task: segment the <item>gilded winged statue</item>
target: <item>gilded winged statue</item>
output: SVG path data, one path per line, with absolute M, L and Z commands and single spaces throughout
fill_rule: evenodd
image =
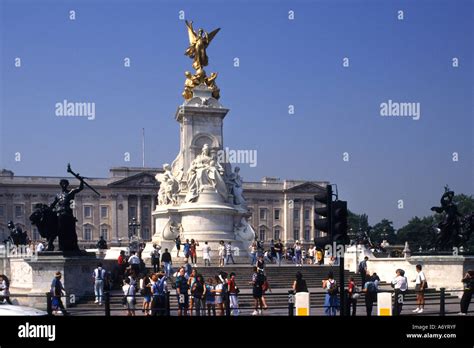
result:
M 219 32 L 220 28 L 218 28 L 209 33 L 200 28 L 197 34 L 193 28 L 193 21 L 188 22 L 187 19 L 185 22 L 187 27 L 190 45 L 185 52 L 185 56 L 186 55 L 193 59 L 193 68 L 196 70 L 201 69 L 208 65 L 208 58 L 206 52 L 206 50 L 210 43 L 216 35 Z

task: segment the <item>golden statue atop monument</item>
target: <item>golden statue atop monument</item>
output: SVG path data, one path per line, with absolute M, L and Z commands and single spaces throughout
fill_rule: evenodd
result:
M 210 77 L 207 77 L 204 67 L 208 65 L 208 58 L 206 50 L 210 43 L 219 31 L 220 27 L 209 33 L 200 28 L 196 34 L 193 28 L 192 21 L 188 22 L 187 19 L 185 22 L 188 30 L 189 46 L 185 52 L 185 55 L 189 56 L 193 61 L 192 67 L 197 71 L 194 75 L 187 71 L 185 73 L 186 78 L 184 91 L 182 94 L 186 101 L 193 97 L 193 91 L 194 87 L 204 84 L 210 89 L 212 90 L 212 95 L 215 99 L 219 99 L 220 95 L 219 94 L 220 90 L 215 83 L 215 79 L 217 78 L 217 73 L 212 73 Z

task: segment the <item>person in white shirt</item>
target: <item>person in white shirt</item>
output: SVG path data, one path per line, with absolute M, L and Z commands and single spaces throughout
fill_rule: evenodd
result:
M 419 264 L 416 265 L 416 270 L 417 274 L 415 282 L 415 289 L 417 301 L 417 308 L 412 312 L 417 313 L 423 313 L 424 309 L 425 301 L 424 296 L 424 292 L 427 287 L 427 283 L 426 278 L 422 270 L 422 266 Z
M 408 284 L 407 279 L 404 275 L 406 273 L 401 269 L 396 269 L 396 276 L 391 283 L 394 288 L 394 292 L 395 294 L 394 298 L 393 315 L 398 316 L 400 315 L 403 307 L 404 297 L 405 293 L 408 288 Z
M 211 250 L 210 246 L 209 246 L 207 241 L 206 241 L 202 248 L 202 253 L 205 267 L 206 266 L 211 266 L 210 252 Z
M 218 246 L 219 263 L 219 267 L 223 267 L 224 265 L 225 257 L 226 253 L 226 249 L 224 243 L 224 241 L 220 241 L 219 248 Z
M 44 244 L 40 241 L 37 245 L 36 248 L 36 252 L 43 252 L 45 248 Z
M 124 305 L 126 306 L 127 310 L 127 316 L 135 316 L 135 309 L 136 301 L 135 297 L 136 291 L 134 286 L 130 284 L 130 280 L 128 278 L 124 281 L 125 283 L 122 288 L 125 297 L 125 301 Z
M 140 259 L 136 254 L 135 252 L 131 252 L 131 256 L 129 257 L 128 262 L 130 265 L 132 270 L 137 274 L 139 273 L 140 265 Z
M 93 274 L 94 284 L 95 302 L 102 306 L 102 302 L 104 290 L 104 285 L 106 278 L 106 273 L 105 269 L 102 268 L 102 264 L 100 263 L 99 263 L 97 268 L 94 270 Z

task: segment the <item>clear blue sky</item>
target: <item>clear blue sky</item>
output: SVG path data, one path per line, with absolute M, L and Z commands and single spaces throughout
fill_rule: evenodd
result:
M 231 110 L 225 120 L 224 145 L 234 149 L 257 149 L 258 165 L 254 168 L 242 166 L 243 179 L 254 181 L 268 175 L 289 179 L 327 180 L 338 184 L 341 199 L 347 199 L 352 211 L 368 214 L 371 224 L 388 217 L 399 228 L 413 216 L 430 215 L 429 207 L 438 203 L 445 183 L 458 193 L 474 194 L 473 131 L 473 1 L 231 1 L 90 1 L 0 0 L 1 88 L 1 167 L 11 169 L 18 175 L 65 175 L 67 161 L 85 176 L 105 177 L 110 166 L 141 165 L 141 128 L 146 128 L 147 166 L 159 166 L 174 159 L 179 147 L 179 128 L 173 114 L 182 102 L 183 71 L 191 69 L 191 60 L 183 54 L 188 44 L 184 21 L 179 20 L 179 11 L 184 9 L 186 18 L 209 31 L 217 27 L 222 28 L 208 50 L 210 62 L 207 72 L 217 71 L 222 103 Z M 384 118 L 379 115 L 380 103 L 390 100 L 421 103 L 421 118 L 417 121 L 407 118 Z M 96 102 L 96 119 L 55 117 L 55 103 L 63 100 Z M 123 57 L 131 57 L 131 68 L 123 68 Z M 350 57 L 350 68 L 342 68 L 342 57 Z M 132 153 L 132 162 L 124 163 L 124 151 Z M 76 10 L 76 21 L 69 21 L 68 10 Z M 21 57 L 22 68 L 14 68 L 14 57 Z M 451 68 L 452 57 L 459 57 L 459 68 Z M 288 10 L 295 10 L 295 20 L 288 21 Z M 295 115 L 288 115 L 288 104 L 295 105 Z M 404 10 L 405 20 L 397 21 L 397 12 Z M 452 152 L 459 152 L 459 162 L 452 162 Z M 240 58 L 240 68 L 233 67 L 234 57 Z M 343 152 L 349 152 L 350 162 L 343 162 Z M 397 209 L 398 199 L 404 199 L 404 209 Z M 15 152 L 21 152 L 21 162 L 15 162 Z

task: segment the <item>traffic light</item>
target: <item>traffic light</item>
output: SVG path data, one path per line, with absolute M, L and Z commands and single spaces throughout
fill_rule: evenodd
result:
M 331 234 L 331 240 L 339 244 L 348 244 L 349 242 L 347 233 L 348 227 L 348 218 L 347 201 L 340 201 L 338 200 L 331 203 L 331 221 L 332 225 Z
M 332 187 L 329 185 L 327 185 L 325 190 L 314 196 L 314 200 L 322 204 L 322 206 L 314 208 L 314 213 L 319 217 L 314 220 L 314 225 L 315 229 L 324 232 L 329 236 L 330 234 L 332 213 L 331 215 L 332 192 Z M 314 241 L 316 242 L 317 237 Z

